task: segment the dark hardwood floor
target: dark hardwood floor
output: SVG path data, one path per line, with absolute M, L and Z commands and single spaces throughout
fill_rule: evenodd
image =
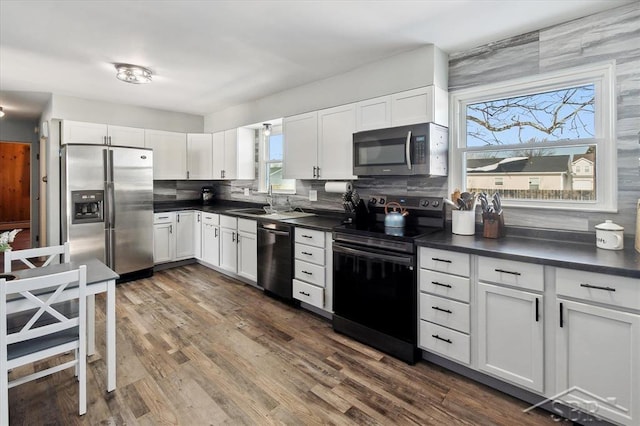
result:
M 40 425 L 149 425 L 288 424 L 295 425 L 322 424 L 521 425 L 555 424 L 547 412 L 539 411 L 523 414 L 527 404 L 426 362 L 411 366 L 333 332 L 329 321 L 303 310 L 292 308 L 264 295 L 258 290 L 198 265 L 189 265 L 157 273 L 151 278 L 123 284 L 117 286 L 117 352 L 118 360 L 117 389 L 108 395 L 105 391 L 105 364 L 100 354 L 104 347 L 104 297 L 97 298 L 97 319 L 98 353 L 89 359 L 88 413 L 80 418 L 77 414 L 77 388 L 72 369 L 9 390 L 11 424 Z

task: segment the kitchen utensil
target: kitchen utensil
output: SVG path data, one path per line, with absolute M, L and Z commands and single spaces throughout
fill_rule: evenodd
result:
M 360 199 L 360 197 L 356 189 L 353 189 L 351 196 L 351 201 L 352 201 L 354 206 L 358 206 Z
M 390 202 L 385 205 L 385 217 L 384 224 L 385 228 L 389 227 L 394 228 L 403 228 L 405 224 L 405 217 L 408 213 L 399 203 L 395 202 Z M 390 208 L 393 208 L 393 210 L 389 211 Z
M 494 211 L 499 214 L 502 212 L 501 202 L 501 198 L 498 192 L 495 192 L 493 195 L 492 203 L 493 205 Z
M 461 210 L 466 210 L 466 205 L 463 199 L 461 198 L 457 198 L 456 201 L 458 205 L 460 211 Z
M 623 233 L 624 229 L 623 227 L 614 223 L 610 220 L 606 220 L 605 222 L 595 226 L 596 232 L 596 243 L 598 248 L 613 250 L 622 250 L 624 245 Z
M 487 195 L 486 193 L 482 193 L 478 195 L 478 197 L 480 201 L 483 213 L 487 213 L 491 212 L 492 207 L 490 207 L 488 202 Z
M 447 204 L 448 204 L 456 209 L 460 209 L 459 208 L 458 204 L 455 203 L 451 200 L 444 198 L 443 197 L 443 201 Z
M 463 192 L 460 196 L 460 200 L 461 198 L 465 206 L 461 209 L 468 210 L 473 210 L 475 206 L 476 197 L 475 193 Z

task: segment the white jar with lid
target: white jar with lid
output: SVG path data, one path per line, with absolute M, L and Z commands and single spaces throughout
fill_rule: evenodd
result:
M 600 248 L 612 250 L 622 250 L 624 247 L 623 227 L 614 223 L 610 220 L 606 220 L 605 222 L 595 226 L 596 232 L 596 239 L 597 247 Z

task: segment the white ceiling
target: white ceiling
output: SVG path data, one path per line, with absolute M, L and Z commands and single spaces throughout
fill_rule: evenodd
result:
M 37 117 L 42 110 L 42 95 L 50 93 L 204 115 L 343 72 L 386 57 L 432 43 L 449 53 L 459 51 L 570 20 L 638 0 L 534 0 L 312 1 L 293 0 L 177 1 L 101 1 L 36 1 L 0 0 L 0 103 L 8 114 Z M 133 85 L 116 80 L 113 65 L 116 61 L 146 66 L 154 72 L 153 83 L 145 85 Z M 37 92 L 23 99 L 24 92 Z

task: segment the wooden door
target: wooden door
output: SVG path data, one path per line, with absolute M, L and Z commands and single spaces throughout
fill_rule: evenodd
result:
M 0 142 L 0 225 L 7 222 L 14 222 L 19 223 L 14 227 L 30 227 L 30 144 L 26 143 L 8 142 Z M 12 225 L 5 225 L 12 229 Z

